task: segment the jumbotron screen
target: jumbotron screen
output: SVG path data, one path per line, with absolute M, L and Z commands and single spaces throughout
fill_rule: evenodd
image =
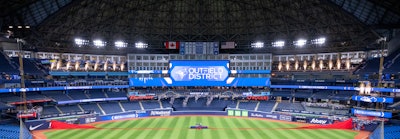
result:
M 229 68 L 229 60 L 171 60 L 169 64 L 169 68 L 168 73 L 169 77 L 157 78 L 147 77 L 143 78 L 130 78 L 130 86 L 269 86 L 270 84 L 269 78 L 240 78 L 229 76 L 234 73 L 239 73 L 236 71 L 231 71 Z M 145 73 L 151 73 L 155 74 L 160 73 L 164 73 L 157 71 L 148 71 Z M 246 72 L 240 72 L 240 74 L 246 74 Z M 140 71 L 136 72 L 140 74 Z

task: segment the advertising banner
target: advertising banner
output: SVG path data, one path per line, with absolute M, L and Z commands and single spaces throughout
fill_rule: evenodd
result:
M 269 78 L 228 78 L 225 83 L 221 81 L 217 82 L 210 82 L 205 84 L 201 84 L 202 82 L 193 85 L 189 84 L 193 82 L 179 83 L 174 83 L 170 77 L 165 78 L 130 78 L 130 82 L 129 85 L 125 85 L 89 86 L 80 86 L 58 87 L 49 87 L 27 88 L 20 88 L 4 89 L 0 89 L 0 93 L 22 92 L 43 91 L 63 90 L 86 89 L 105 89 L 124 88 L 128 88 L 134 86 L 142 86 L 140 87 L 147 86 L 270 86 L 270 88 L 278 88 L 299 89 L 317 89 L 340 90 L 352 90 L 357 91 L 361 88 L 356 87 L 336 86 L 310 86 L 288 85 L 270 85 L 270 81 Z M 384 92 L 400 93 L 400 89 L 384 88 L 371 88 L 371 91 Z M 155 80 L 152 82 L 149 80 Z M 150 81 L 147 83 L 145 82 Z
M 39 120 L 37 121 L 27 121 L 26 120 L 25 125 L 30 131 L 37 130 L 49 129 L 49 125 L 50 126 L 48 121 L 44 120 Z
M 307 118 L 307 123 L 316 124 L 331 124 L 334 122 L 332 120 L 325 118 Z
M 170 68 L 169 72 L 168 72 L 173 82 L 189 82 L 197 84 L 212 82 L 216 81 L 217 82 L 225 81 L 229 76 L 230 72 L 229 67 L 229 61 L 227 60 L 171 60 L 170 63 Z
M 293 121 L 298 122 L 305 123 L 308 121 L 306 119 L 308 118 L 306 116 L 298 115 L 294 115 L 293 117 Z
M 230 116 L 234 116 L 234 110 L 227 110 L 227 115 Z
M 234 73 L 239 74 L 269 74 L 272 72 L 269 70 L 233 70 L 230 72 Z
M 166 110 L 157 110 L 141 111 L 136 111 L 136 112 L 140 118 L 141 117 L 156 116 L 170 116 L 172 112 L 172 110 L 170 109 Z
M 392 118 L 392 113 L 390 112 L 382 112 L 378 111 L 364 110 L 356 109 L 352 108 L 351 110 L 352 114 L 356 115 L 356 114 L 368 116 L 372 116 L 384 118 Z
M 365 96 L 352 96 L 352 100 L 358 101 L 369 102 L 374 102 L 389 103 L 393 103 L 393 98 L 387 97 L 381 97 Z
M 241 110 L 235 110 L 234 116 L 241 116 Z
M 227 111 L 175 111 L 170 114 L 172 115 L 225 115 L 226 117 L 227 113 Z M 231 113 L 231 115 L 228 114 L 230 116 L 233 116 L 233 113 Z M 229 110 L 228 111 L 229 114 L 229 111 L 233 112 L 232 111 L 234 110 Z
M 268 78 L 240 78 L 230 77 L 225 81 L 204 81 L 206 80 L 200 81 L 181 81 L 183 82 L 177 81 L 179 82 L 173 81 L 170 77 L 158 78 L 145 77 L 143 78 L 130 78 L 129 81 L 129 86 L 134 87 L 155 86 L 207 86 L 238 86 L 236 87 L 245 86 L 270 86 L 270 79 Z
M 90 118 L 94 118 L 97 116 L 93 115 L 76 115 L 72 116 L 60 117 L 44 119 L 36 120 L 28 120 L 24 122 L 26 127 L 30 130 L 39 130 L 46 129 L 50 128 L 50 120 L 55 120 L 64 122 L 68 123 L 77 124 L 85 124 L 86 122 L 79 119 Z
M 292 116 L 286 115 L 279 115 L 279 120 L 288 121 L 292 121 Z
M 71 86 L 53 87 L 44 87 L 26 88 L 22 88 L 4 89 L 0 89 L 0 93 L 18 92 L 24 92 L 41 91 L 45 91 L 62 90 L 71 90 L 88 89 L 105 89 L 122 88 L 127 88 L 130 86 L 126 85 L 105 85 L 103 86 Z
M 133 118 L 137 118 L 153 116 L 170 116 L 172 112 L 172 109 L 161 109 L 159 110 L 144 110 L 132 111 L 123 113 L 108 115 L 99 116 L 96 118 L 96 122 L 100 121 L 115 120 L 126 119 Z
M 270 114 L 261 112 L 257 112 L 249 111 L 248 116 L 249 117 L 264 118 L 273 119 L 278 120 L 279 115 L 277 114 Z
M 161 70 L 129 70 L 128 72 L 131 74 L 161 74 L 164 72 Z
M 101 98 L 87 99 L 73 100 L 63 101 L 59 101 L 56 103 L 61 104 L 68 104 L 75 103 L 90 102 L 104 101 L 108 101 L 123 100 L 127 100 L 127 97 L 117 97 L 113 98 Z
M 62 113 L 56 114 L 58 113 L 44 115 L 40 115 L 40 118 L 59 118 L 68 116 L 71 117 L 83 116 L 94 113 L 91 111 L 71 111 L 73 112 L 68 112 Z

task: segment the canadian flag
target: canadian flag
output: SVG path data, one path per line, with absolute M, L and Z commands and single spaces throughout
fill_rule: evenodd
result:
M 167 50 L 168 49 L 179 49 L 179 47 L 180 43 L 178 41 L 174 42 L 176 41 L 168 41 L 164 43 L 164 44 Z

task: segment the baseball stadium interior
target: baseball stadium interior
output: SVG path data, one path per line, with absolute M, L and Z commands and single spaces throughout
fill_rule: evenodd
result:
M 88 121 L 88 117 L 113 117 L 110 120 L 141 117 L 142 111 L 150 116 L 174 115 L 174 113 L 203 114 L 223 113 L 227 116 L 236 116 L 238 110 L 249 112 L 248 117 L 258 117 L 265 113 L 267 118 L 288 121 L 315 124 L 330 124 L 352 118 L 352 130 L 369 132 L 368 138 L 375 139 L 388 138 L 400 138 L 400 1 L 393 0 L 194 0 L 22 0 L 20 1 L 0 1 L 0 138 L 11 139 L 17 138 L 30 139 L 35 138 L 31 131 L 49 128 L 54 125 L 44 128 L 35 123 L 39 121 L 47 122 L 54 119 L 71 124 L 87 124 L 98 120 Z M 192 128 L 212 128 L 201 123 L 192 123 Z M 79 118 L 86 118 L 83 123 Z

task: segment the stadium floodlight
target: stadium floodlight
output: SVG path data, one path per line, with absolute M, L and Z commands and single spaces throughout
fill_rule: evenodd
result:
M 128 43 L 121 41 L 117 41 L 114 43 L 116 48 L 123 48 L 127 47 Z
M 282 47 L 286 44 L 285 43 L 284 41 L 275 41 L 277 42 L 273 42 L 272 45 L 274 47 Z
M 106 42 L 103 41 L 98 39 L 99 40 L 94 40 L 93 42 L 94 46 L 98 47 L 102 47 L 106 46 Z
M 76 45 L 80 46 L 84 45 L 88 45 L 89 41 L 90 40 L 79 39 L 81 38 L 77 38 L 74 40 Z
M 312 43 L 315 44 L 320 45 L 325 43 L 326 39 L 327 38 L 322 37 L 317 39 L 312 40 Z
M 148 46 L 148 44 L 140 42 L 136 42 L 138 43 L 135 43 L 135 47 L 138 48 L 142 48 L 140 49 L 144 48 L 147 48 Z
M 262 42 L 255 42 L 257 43 L 253 43 L 252 42 L 251 47 L 256 48 L 263 48 L 264 47 L 264 43 Z
M 307 41 L 308 40 L 300 39 L 296 41 L 294 41 L 294 45 L 297 46 L 301 47 L 305 45 L 306 45 Z

